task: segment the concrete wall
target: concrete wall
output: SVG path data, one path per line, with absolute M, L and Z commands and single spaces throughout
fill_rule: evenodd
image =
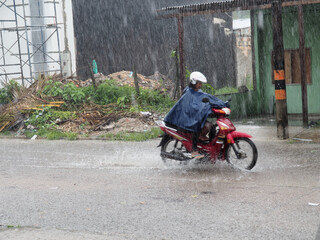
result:
M 75 34 L 77 41 L 77 67 L 79 76 L 84 79 L 90 76 L 88 65 L 95 59 L 98 65 L 99 71 L 106 75 L 115 72 L 123 70 L 132 70 L 134 65 L 138 72 L 144 75 L 152 75 L 157 70 L 171 78 L 175 77 L 175 62 L 170 57 L 171 51 L 178 47 L 178 32 L 176 19 L 155 20 L 156 10 L 165 7 L 196 3 L 191 0 L 140 0 L 120 1 L 108 0 L 104 1 L 96 0 L 89 1 L 83 0 L 73 1 L 73 7 Z M 213 15 L 204 15 L 184 18 L 185 42 L 185 57 L 186 65 L 190 71 L 200 71 L 204 73 L 212 85 L 217 88 L 235 85 L 234 58 L 232 35 L 229 31 L 232 27 L 232 18 L 227 14 L 221 14 L 214 17 L 224 20 L 219 22 L 213 22 Z M 212 2 L 209 0 L 200 0 L 196 2 Z
M 262 110 L 267 113 L 272 113 L 274 110 L 274 86 L 272 83 L 272 76 L 271 55 L 273 47 L 272 31 L 271 26 L 271 11 L 270 10 L 260 10 L 255 13 L 255 22 L 257 26 L 256 30 L 258 35 L 256 42 L 256 59 L 260 59 L 256 63 L 257 80 L 259 91 L 261 91 L 261 96 Z M 320 12 L 320 4 L 304 5 L 305 48 L 311 48 L 311 65 L 312 83 L 307 85 L 308 97 L 308 108 L 309 114 L 320 114 L 320 93 L 320 70 L 319 66 L 320 62 L 320 26 L 319 22 Z M 287 7 L 283 9 L 283 25 L 284 47 L 286 49 L 298 49 L 299 45 L 298 22 L 297 7 Z M 291 84 L 287 86 L 287 98 L 288 114 L 297 114 L 302 113 L 301 84 Z
M 235 40 L 235 47 L 236 65 L 237 69 L 236 71 L 237 87 L 243 86 L 252 87 L 253 85 L 252 59 L 251 36 L 251 27 L 250 18 L 243 18 L 239 19 L 233 19 L 233 28 Z

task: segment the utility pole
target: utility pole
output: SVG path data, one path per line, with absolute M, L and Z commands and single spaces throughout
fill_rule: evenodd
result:
M 307 89 L 306 81 L 305 60 L 305 49 L 304 28 L 304 20 L 303 9 L 302 5 L 299 5 L 298 8 L 299 29 L 299 47 L 300 63 L 301 83 L 302 103 L 303 124 L 304 129 L 308 127 L 308 110 Z
M 281 139 L 286 139 L 289 137 L 288 126 L 288 117 L 287 108 L 286 89 L 285 74 L 284 57 L 283 36 L 282 23 L 282 0 L 273 0 L 272 5 L 271 3 L 272 17 L 273 43 L 273 65 L 274 73 L 273 73 L 275 85 L 276 114 L 277 130 L 277 137 Z

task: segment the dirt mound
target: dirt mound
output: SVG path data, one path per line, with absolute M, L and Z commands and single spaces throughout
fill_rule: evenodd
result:
M 164 75 L 158 72 L 155 72 L 155 74 L 150 76 L 145 76 L 141 74 L 137 74 L 139 87 L 144 88 L 152 89 L 169 92 L 171 94 L 174 88 L 174 84 L 172 80 L 168 78 Z M 122 71 L 114 73 L 113 73 L 107 76 L 106 78 L 110 80 L 110 79 L 114 79 L 119 86 L 125 86 L 125 85 L 133 87 L 135 87 L 133 72 L 127 71 Z

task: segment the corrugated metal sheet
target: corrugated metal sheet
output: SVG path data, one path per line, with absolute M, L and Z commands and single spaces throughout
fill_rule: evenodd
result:
M 168 7 L 160 9 L 159 11 L 167 11 L 165 12 L 172 11 L 184 12 L 193 11 L 202 11 L 220 9 L 220 10 L 225 9 L 226 11 L 231 8 L 255 6 L 261 5 L 272 4 L 270 3 L 274 0 L 232 0 L 228 1 L 218 1 L 210 3 L 196 4 L 177 6 Z M 282 0 L 285 1 L 295 1 L 293 0 Z
M 168 17 L 174 17 L 178 14 L 186 15 L 190 14 L 194 15 L 195 14 L 200 14 L 206 12 L 226 12 L 236 10 L 247 10 L 259 8 L 266 8 L 271 7 L 271 3 L 276 1 L 277 2 L 281 1 L 283 5 L 292 5 L 307 4 L 318 3 L 318 0 L 232 0 L 226 1 L 217 1 L 209 3 L 197 4 L 186 5 L 180 6 L 175 6 L 163 8 L 158 10 L 158 13 L 161 14 L 168 15 Z

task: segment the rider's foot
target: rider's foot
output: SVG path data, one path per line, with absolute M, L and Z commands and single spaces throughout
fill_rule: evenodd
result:
M 208 137 L 204 136 L 199 136 L 199 140 L 202 141 L 208 141 L 210 139 Z
M 193 151 L 192 153 L 191 151 L 192 158 L 199 159 L 205 157 L 205 155 L 201 154 L 197 151 Z

